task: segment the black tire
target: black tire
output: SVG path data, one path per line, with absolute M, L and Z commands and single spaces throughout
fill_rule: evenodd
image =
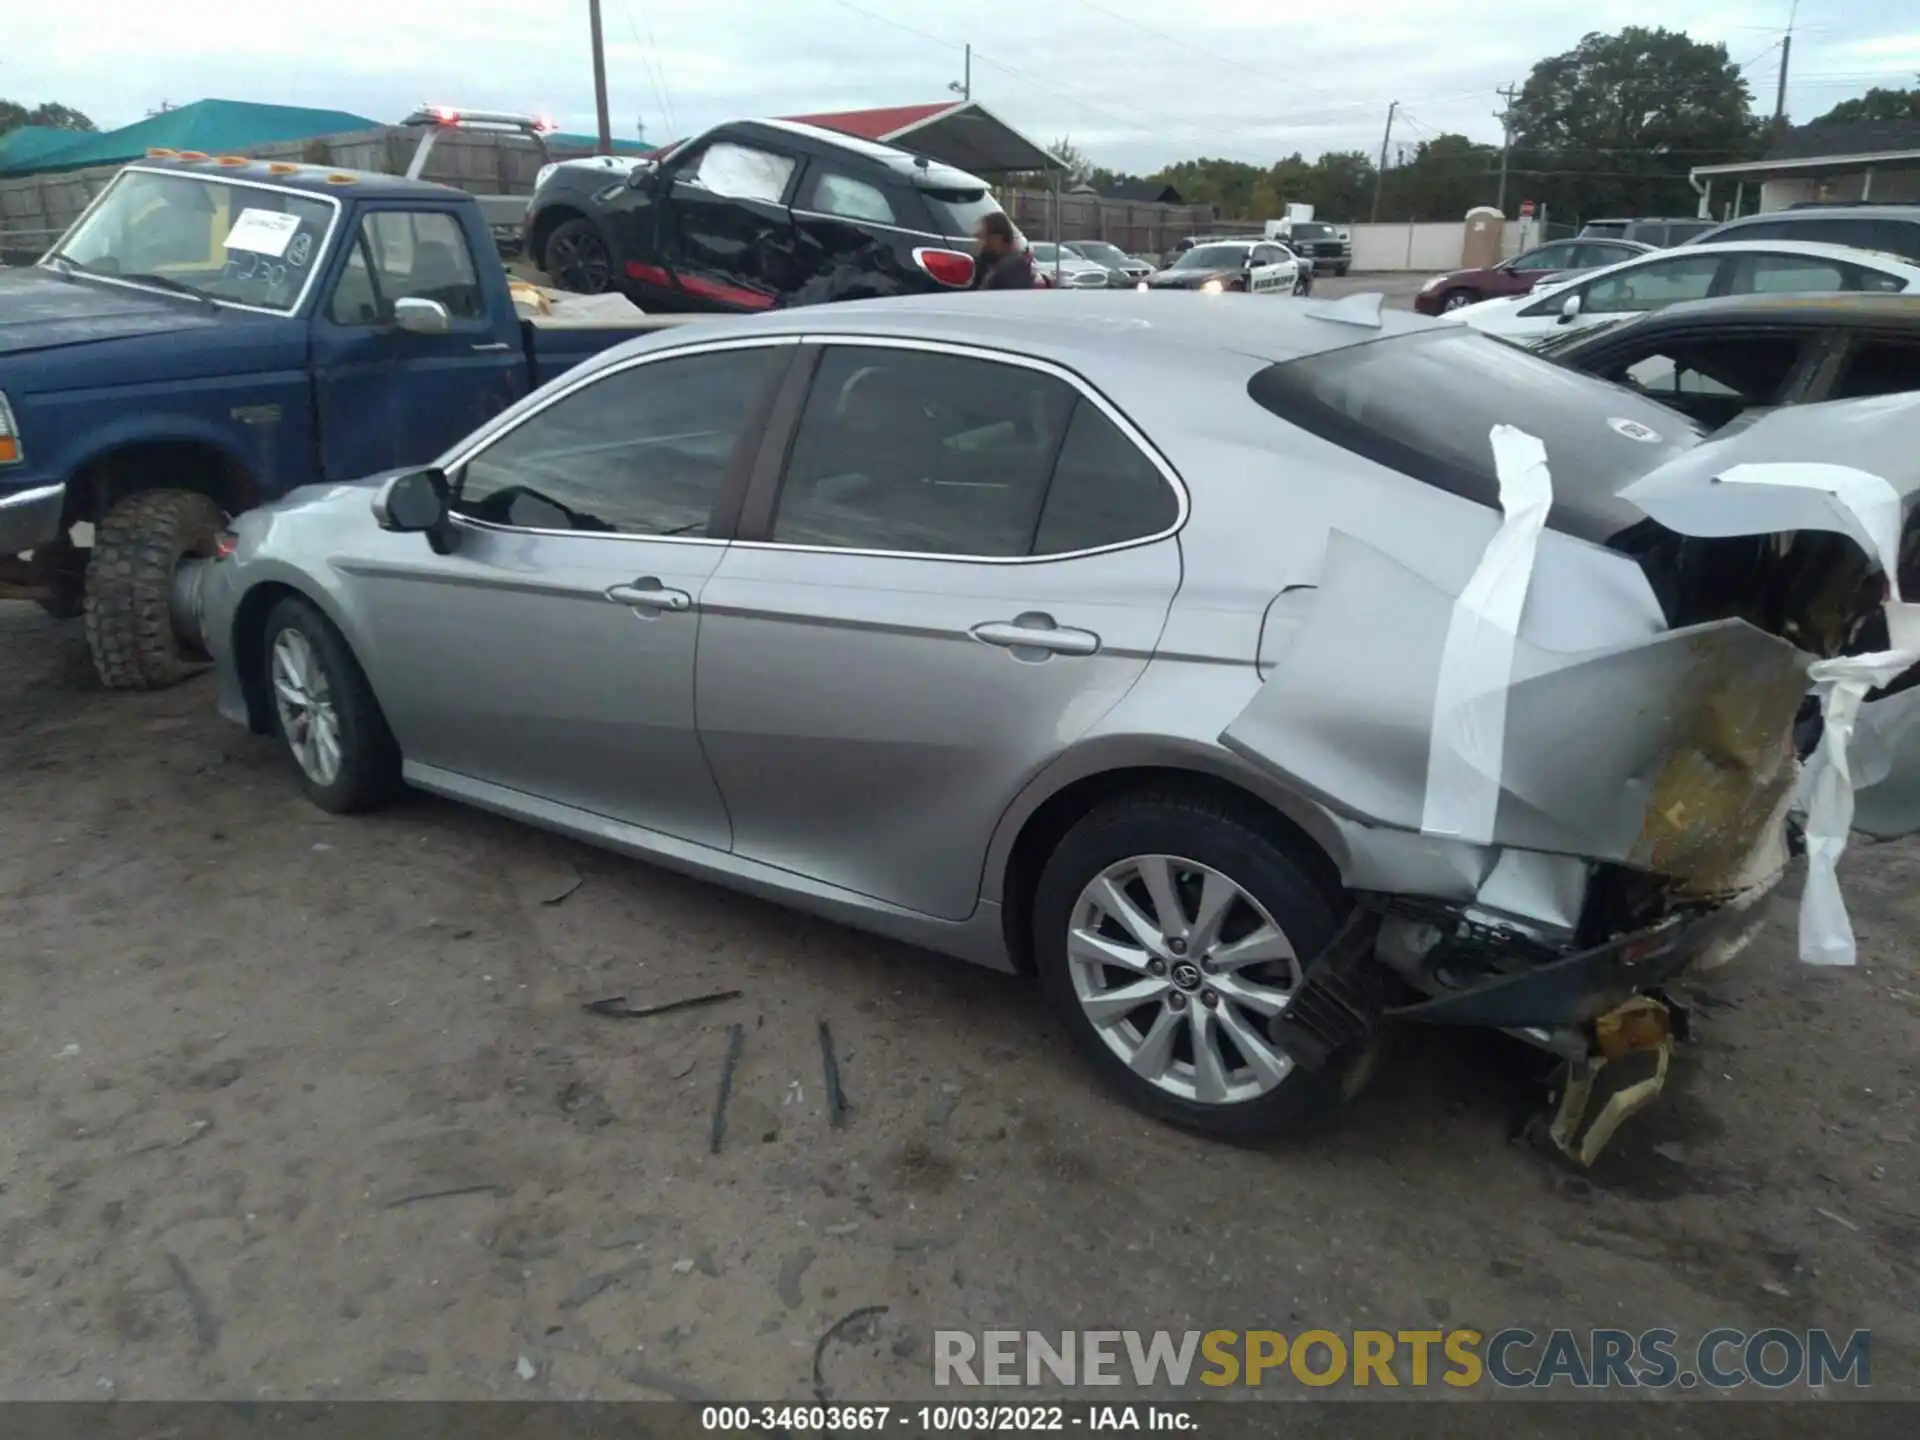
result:
M 184 557 L 210 558 L 225 518 L 219 506 L 206 495 L 180 490 L 153 490 L 132 495 L 114 506 L 96 528 L 91 558 L 87 564 L 84 607 L 86 635 L 101 683 L 111 689 L 134 690 L 168 688 L 207 667 L 208 656 L 176 635 L 168 601 L 175 569 Z
M 1444 293 L 1441 299 L 1439 309 L 1443 313 L 1476 303 L 1479 297 L 1466 289 L 1456 288 Z
M 1367 1078 L 1374 1047 L 1371 1042 L 1335 1055 L 1317 1072 L 1297 1066 L 1268 1093 L 1239 1103 L 1210 1105 L 1173 1095 L 1139 1076 L 1107 1046 L 1074 993 L 1065 940 L 1082 889 L 1109 866 L 1136 855 L 1176 855 L 1221 871 L 1255 899 L 1286 933 L 1304 965 L 1332 939 L 1344 913 L 1340 890 L 1295 857 L 1288 843 L 1249 814 L 1211 797 L 1158 791 L 1122 798 L 1090 811 L 1059 843 L 1041 875 L 1034 901 L 1034 954 L 1042 987 L 1093 1068 L 1134 1107 L 1151 1116 L 1217 1138 L 1249 1143 L 1309 1132 L 1326 1124 Z
M 1335 267 L 1334 273 L 1337 278 L 1344 278 L 1348 275 L 1350 266 L 1343 264 Z
M 540 260 L 541 267 L 558 289 L 581 294 L 602 294 L 614 289 L 616 284 L 611 253 L 603 236 L 592 219 L 578 218 L 560 224 L 546 240 Z
M 269 613 L 262 640 L 261 664 L 267 690 L 273 734 L 285 745 L 308 798 L 324 810 L 343 814 L 378 808 L 394 799 L 402 790 L 401 753 L 365 675 L 341 633 L 312 603 L 296 595 L 280 600 Z M 338 724 L 340 756 L 338 771 L 330 783 L 322 783 L 299 764 L 284 724 L 281 705 L 275 697 L 274 655 L 280 636 L 291 629 L 303 637 L 324 674 Z

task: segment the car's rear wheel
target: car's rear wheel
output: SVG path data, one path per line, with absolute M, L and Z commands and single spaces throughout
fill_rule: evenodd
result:
M 1446 293 L 1442 300 L 1440 308 L 1443 313 L 1459 309 L 1476 302 L 1477 297 L 1467 290 L 1455 289 Z
M 1232 807 L 1202 797 L 1153 793 L 1121 799 L 1091 812 L 1063 838 L 1041 875 L 1034 906 L 1034 949 L 1043 985 L 1088 1060 L 1130 1103 L 1148 1114 L 1215 1136 L 1252 1141 L 1308 1128 L 1329 1118 L 1364 1077 L 1367 1046 L 1336 1055 L 1317 1071 L 1298 1066 L 1269 1030 L 1302 983 L 1305 968 L 1337 931 L 1340 894 L 1294 856 L 1281 839 Z
M 613 261 L 605 241 L 593 221 L 582 218 L 568 221 L 557 227 L 547 241 L 542 259 L 542 267 L 558 288 L 569 292 L 594 295 L 605 293 L 614 287 Z
M 268 617 L 264 635 L 266 676 L 275 732 L 286 745 L 310 799 L 322 808 L 339 814 L 369 809 L 389 801 L 401 788 L 401 755 L 367 680 L 341 633 L 308 600 L 291 596 L 278 602 Z

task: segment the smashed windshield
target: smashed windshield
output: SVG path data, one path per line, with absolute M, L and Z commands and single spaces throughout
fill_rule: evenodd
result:
M 1604 541 L 1643 518 L 1637 507 L 1616 498 L 1626 484 L 1698 444 L 1704 432 L 1694 420 L 1624 388 L 1566 368 L 1462 326 L 1437 326 L 1267 366 L 1248 382 L 1248 396 L 1273 414 L 1354 453 L 1478 503 L 1498 508 L 1500 491 L 1488 434 L 1496 424 L 1514 424 L 1543 441 L 1552 473 L 1554 507 L 1549 524 L 1586 539 Z
M 213 300 L 285 312 L 297 307 L 311 275 L 323 262 L 337 207 L 328 200 L 231 181 L 219 176 L 129 169 L 121 173 L 96 204 L 43 263 L 57 269 L 122 280 L 160 290 L 187 291 Z
M 1243 264 L 1250 247 L 1243 244 L 1214 244 L 1197 246 L 1176 261 L 1171 269 L 1220 269 L 1236 267 Z

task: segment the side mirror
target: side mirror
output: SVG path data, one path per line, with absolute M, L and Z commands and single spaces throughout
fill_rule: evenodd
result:
M 627 176 L 626 184 L 629 189 L 649 194 L 654 188 L 660 172 L 657 165 L 648 164 L 635 167 Z
M 1571 324 L 1580 314 L 1581 307 L 1580 296 L 1576 293 L 1566 297 L 1559 310 L 1558 324 Z
M 1256 267 L 1257 261 L 1254 253 L 1250 250 L 1243 259 L 1243 270 L 1250 271 Z
M 447 307 L 438 301 L 414 297 L 405 297 L 396 301 L 394 307 L 394 323 L 398 329 L 411 333 L 427 335 L 445 334 L 451 329 L 451 317 Z
M 437 553 L 448 553 L 451 549 L 450 505 L 451 491 L 447 475 L 436 467 L 399 473 L 381 485 L 373 500 L 373 513 L 381 529 L 396 533 L 418 533 L 427 535 Z

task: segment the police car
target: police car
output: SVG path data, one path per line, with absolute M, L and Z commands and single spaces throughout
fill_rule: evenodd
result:
M 1312 266 L 1280 242 L 1263 240 L 1204 241 L 1187 250 L 1165 268 L 1137 283 L 1141 290 L 1196 290 L 1208 293 L 1232 292 L 1306 295 L 1311 289 Z

